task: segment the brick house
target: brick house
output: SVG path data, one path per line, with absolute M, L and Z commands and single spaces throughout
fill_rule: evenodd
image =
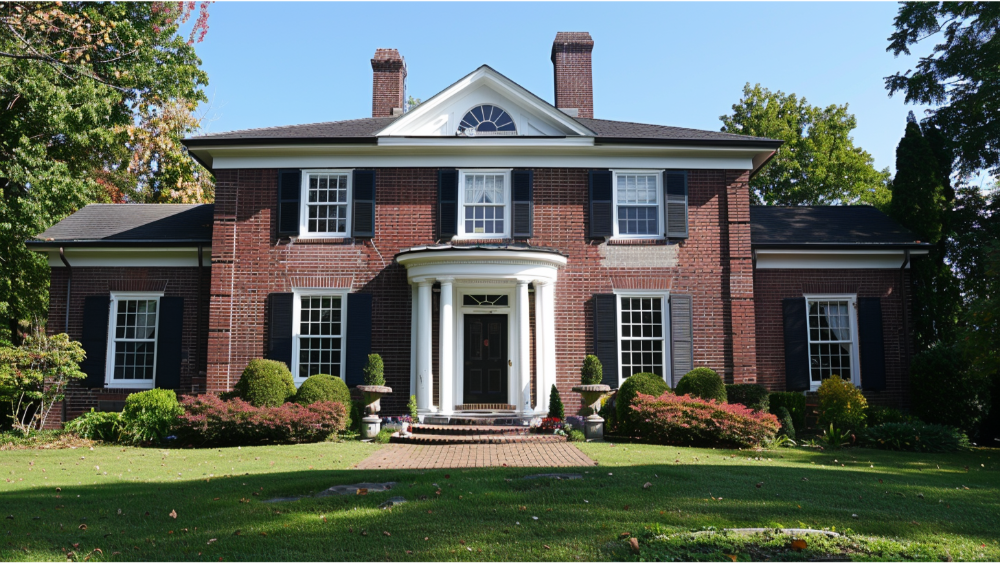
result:
M 52 265 L 49 330 L 68 333 L 86 346 L 88 379 L 70 391 L 63 413 L 68 419 L 91 407 L 118 408 L 128 393 L 157 386 L 192 393 L 228 391 L 251 358 L 284 360 L 299 383 L 315 372 L 339 375 L 351 386 L 361 383 L 361 369 L 369 352 L 381 353 L 392 394 L 382 400 L 386 414 L 401 414 L 411 393 L 422 415 L 439 419 L 478 411 L 529 417 L 546 412 L 551 385 L 571 401 L 584 355 L 597 354 L 612 388 L 635 372 L 655 372 L 673 385 L 694 366 L 710 366 L 731 382 L 759 382 L 774 390 L 810 391 L 832 373 L 851 379 L 876 403 L 906 406 L 908 390 L 908 269 L 911 257 L 927 253 L 927 245 L 871 207 L 751 207 L 748 181 L 780 149 L 781 141 L 708 131 L 594 119 L 591 65 L 592 40 L 588 33 L 558 33 L 551 49 L 555 78 L 554 107 L 485 64 L 404 114 L 406 63 L 395 49 L 378 49 L 373 60 L 372 116 L 356 120 L 257 129 L 187 138 L 189 152 L 216 175 L 215 205 L 88 205 L 28 243 Z

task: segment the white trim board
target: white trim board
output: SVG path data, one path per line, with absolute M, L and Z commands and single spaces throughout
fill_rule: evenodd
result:
M 756 263 L 755 269 L 761 270 L 770 269 L 898 269 L 903 265 L 905 254 L 903 250 L 832 250 L 828 251 L 816 250 L 769 250 L 755 249 Z M 927 250 L 910 250 L 910 256 L 916 256 L 927 254 Z
M 198 267 L 198 247 L 137 247 L 121 248 L 64 248 L 65 257 L 72 267 Z M 49 266 L 53 268 L 64 268 L 65 264 L 60 260 L 58 249 L 46 251 Z M 207 243 L 204 245 L 203 266 L 209 266 L 211 262 L 211 244 Z

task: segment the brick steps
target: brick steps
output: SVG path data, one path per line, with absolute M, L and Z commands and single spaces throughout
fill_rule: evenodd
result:
M 511 436 L 528 434 L 528 428 L 521 426 L 485 425 L 449 425 L 427 424 L 413 424 L 411 432 L 420 435 L 453 435 L 502 435 Z
M 529 443 L 553 443 L 566 442 L 566 437 L 548 434 L 533 434 L 527 433 L 512 435 L 508 435 L 492 433 L 482 434 L 464 434 L 456 435 L 442 434 L 416 433 L 405 436 L 401 436 L 399 432 L 392 434 L 391 443 L 408 444 L 439 445 L 462 444 L 506 444 Z

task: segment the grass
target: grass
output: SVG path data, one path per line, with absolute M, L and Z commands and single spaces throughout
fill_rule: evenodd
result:
M 863 547 L 850 552 L 852 558 L 1000 560 L 1000 450 L 985 450 L 964 454 L 920 454 L 851 449 L 833 453 L 788 449 L 761 453 L 589 442 L 578 446 L 601 465 L 565 471 L 584 473 L 583 480 L 522 479 L 540 470 L 523 468 L 358 471 L 350 467 L 383 446 L 353 442 L 202 450 L 165 450 L 102 446 L 57 450 L 21 450 L 0 452 L 0 560 L 63 560 L 68 559 L 98 561 L 145 560 L 229 561 L 234 560 L 593 560 L 634 558 L 622 533 L 641 537 L 645 556 L 674 557 L 669 535 L 712 527 L 800 527 L 850 529 Z M 311 494 L 338 484 L 397 481 L 394 492 L 267 504 L 264 499 Z M 738 542 L 711 542 L 698 558 L 721 559 L 724 551 L 744 559 L 765 553 Z M 410 501 L 387 511 L 377 505 L 398 494 Z

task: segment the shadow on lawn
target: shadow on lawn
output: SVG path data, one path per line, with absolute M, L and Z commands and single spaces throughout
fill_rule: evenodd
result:
M 63 486 L 61 492 L 39 488 L 3 493 L 3 512 L 14 517 L 0 521 L 0 545 L 25 558 L 64 558 L 64 548 L 82 556 L 97 547 L 104 551 L 90 560 L 129 559 L 318 560 L 486 559 L 490 560 L 602 558 L 601 548 L 624 532 L 636 533 L 653 522 L 680 528 L 766 526 L 853 528 L 860 533 L 931 542 L 938 534 L 953 534 L 993 544 L 1000 538 L 1000 509 L 994 471 L 961 475 L 945 470 L 903 474 L 886 468 L 832 468 L 808 464 L 795 468 L 746 460 L 742 462 L 546 469 L 514 468 L 418 470 L 324 470 L 250 474 L 191 481 L 142 483 L 121 481 L 106 484 Z M 259 501 L 276 497 L 311 495 L 338 484 L 397 481 L 393 492 L 305 499 L 272 504 Z M 527 475 L 550 471 L 585 473 L 583 480 L 522 479 Z M 409 501 L 388 511 L 376 509 L 379 504 L 398 494 Z

